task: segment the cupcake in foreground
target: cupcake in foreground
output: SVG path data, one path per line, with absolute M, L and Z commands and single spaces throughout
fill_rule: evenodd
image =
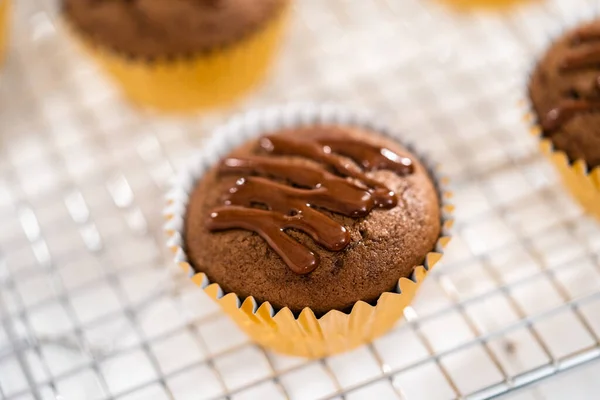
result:
M 553 44 L 538 64 L 533 73 L 529 85 L 529 95 L 538 126 L 534 129 L 535 133 L 541 135 L 543 149 L 557 167 L 565 184 L 588 212 L 600 218 L 600 20 L 596 20 L 567 33 Z
M 282 30 L 289 0 L 62 0 L 64 17 L 71 32 L 83 43 L 84 47 L 116 80 L 130 99 L 139 104 L 167 111 L 185 111 L 227 104 L 250 89 L 262 79 L 275 52 Z
M 347 350 L 381 335 L 397 321 L 429 269 L 439 260 L 441 245 L 447 242 L 444 232 L 450 223 L 443 219 L 442 198 L 436 178 L 417 156 L 395 140 L 364 125 L 332 115 L 317 122 L 307 121 L 306 114 L 299 111 L 284 117 L 286 128 L 276 128 L 277 123 L 260 121 L 268 118 L 268 113 L 257 119 L 243 119 L 220 132 L 220 153 L 215 157 L 213 148 L 185 177 L 174 193 L 167 226 L 172 247 L 181 263 L 201 286 L 214 297 L 253 339 L 265 346 L 284 353 L 315 357 Z

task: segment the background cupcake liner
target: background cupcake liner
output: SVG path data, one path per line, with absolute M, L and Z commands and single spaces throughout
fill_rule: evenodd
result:
M 153 60 L 139 59 L 96 44 L 79 33 L 77 28 L 65 18 L 68 31 L 83 48 L 93 58 L 114 78 L 128 97 L 137 104 L 164 111 L 181 112 L 226 105 L 245 93 L 262 80 L 274 55 L 291 7 L 287 5 L 255 32 L 229 45 L 196 55 L 174 59 L 159 59 Z
M 6 49 L 7 48 L 9 31 L 9 15 L 11 6 L 10 4 L 10 0 L 0 0 L 0 63 L 4 61 Z
M 585 160 L 570 160 L 567 154 L 563 151 L 556 149 L 551 139 L 543 137 L 543 131 L 528 92 L 523 103 L 526 104 L 527 110 L 524 117 L 525 121 L 530 124 L 530 133 L 538 138 L 541 151 L 554 166 L 558 172 L 562 182 L 569 192 L 580 204 L 587 213 L 600 220 L 600 167 L 590 169 Z M 530 78 L 526 86 L 528 88 Z M 531 73 L 527 76 L 531 77 Z
M 247 113 L 234 119 L 214 132 L 212 140 L 184 170 L 169 195 L 165 216 L 167 220 L 165 227 L 168 238 L 168 246 L 175 255 L 175 261 L 197 285 L 219 304 L 222 308 L 253 340 L 266 347 L 282 353 L 315 358 L 348 350 L 370 341 L 388 331 L 402 315 L 405 307 L 410 303 L 423 280 L 442 256 L 443 249 L 450 239 L 449 232 L 452 225 L 451 214 L 454 208 L 446 202 L 451 195 L 440 187 L 446 184 L 445 179 L 439 179 L 437 173 L 423 156 L 418 157 L 428 169 L 436 184 L 442 208 L 442 231 L 435 248 L 426 257 L 422 266 L 416 266 L 410 278 L 401 278 L 395 291 L 382 293 L 375 306 L 359 300 L 349 314 L 333 310 L 319 318 L 307 307 L 297 317 L 287 308 L 276 310 L 267 302 L 259 303 L 252 297 L 242 299 L 234 293 L 225 293 L 217 283 L 210 282 L 204 273 L 196 273 L 188 261 L 184 248 L 184 217 L 190 194 L 196 182 L 207 170 L 238 145 L 263 134 L 281 129 L 319 124 L 336 124 L 372 130 L 399 141 L 398 136 L 391 135 L 387 129 L 364 114 L 352 112 L 335 106 L 307 104 L 296 104 Z M 405 146 L 412 152 L 418 155 L 411 146 Z
M 469 11 L 481 9 L 490 10 L 498 10 L 498 11 L 514 7 L 520 4 L 527 4 L 541 0 L 437 0 L 444 4 L 460 11 Z
M 565 152 L 556 149 L 550 139 L 542 138 L 542 131 L 541 127 L 534 125 L 531 129 L 532 134 L 540 137 L 540 148 L 543 154 L 548 158 L 558 171 L 564 185 L 575 199 L 579 202 L 586 212 L 600 220 L 600 166 L 591 170 L 583 159 L 578 160 L 571 162 Z

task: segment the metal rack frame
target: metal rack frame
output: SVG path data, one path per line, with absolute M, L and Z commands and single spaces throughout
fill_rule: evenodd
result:
M 528 134 L 519 105 L 527 70 L 553 34 L 600 11 L 600 2 L 561 0 L 526 4 L 507 15 L 458 15 L 439 4 L 419 0 L 358 2 L 347 0 L 298 2 L 281 60 L 269 81 L 254 96 L 226 111 L 186 117 L 164 117 L 132 108 L 75 47 L 60 27 L 56 4 L 48 0 L 19 1 L 16 5 L 11 52 L 0 81 L 0 218 L 5 226 L 0 235 L 0 400 L 95 398 L 104 399 L 277 398 L 487 398 L 497 396 L 600 358 L 600 226 L 583 215 L 564 192 Z M 458 209 L 456 235 L 445 261 L 427 282 L 416 302 L 405 312 L 406 320 L 387 336 L 350 354 L 314 361 L 289 358 L 263 351 L 245 338 L 198 289 L 177 273 L 164 275 L 169 258 L 162 249 L 162 195 L 173 172 L 230 112 L 287 100 L 333 101 L 377 111 L 442 162 L 454 185 Z

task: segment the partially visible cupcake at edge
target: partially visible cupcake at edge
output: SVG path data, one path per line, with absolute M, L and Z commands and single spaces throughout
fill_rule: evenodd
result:
M 532 74 L 529 85 L 529 94 L 535 118 L 534 133 L 539 134 L 542 141 L 542 148 L 558 169 L 566 186 L 588 213 L 600 218 L 600 20 L 594 20 L 568 32 L 554 42 L 537 65 Z
M 185 205 L 181 215 L 183 224 L 170 235 L 180 240 L 172 249 L 185 253 L 184 267 L 190 268 L 196 280 L 257 341 L 265 346 L 284 353 L 313 357 L 344 351 L 371 340 L 389 330 L 401 316 L 427 272 L 438 261 L 445 223 L 442 217 L 442 201 L 437 180 L 419 158 L 396 140 L 364 127 L 340 124 L 320 124 L 263 132 L 239 146 L 228 150 L 203 171 L 192 177 L 193 183 L 183 196 L 175 195 Z
M 244 94 L 263 79 L 275 53 L 285 22 L 290 0 L 62 0 L 62 11 L 69 30 L 83 46 L 109 73 L 118 83 L 129 98 L 138 104 L 165 111 L 190 111 L 228 104 Z

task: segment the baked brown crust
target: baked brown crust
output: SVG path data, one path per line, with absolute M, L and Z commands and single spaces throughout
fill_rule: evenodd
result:
M 63 9 L 67 20 L 85 35 L 97 44 L 131 56 L 151 59 L 190 56 L 228 45 L 259 29 L 279 12 L 288 0 L 63 0 Z

